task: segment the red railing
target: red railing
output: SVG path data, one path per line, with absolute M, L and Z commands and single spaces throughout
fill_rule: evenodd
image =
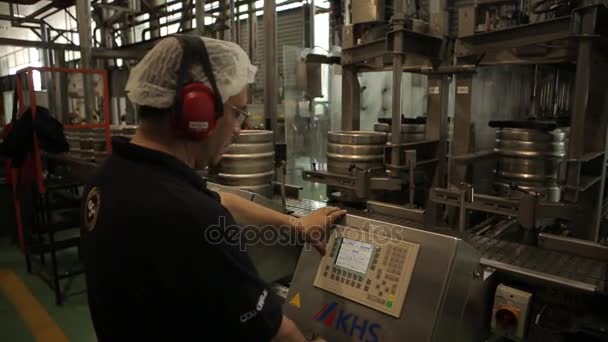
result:
M 33 75 L 34 71 L 40 72 L 86 74 L 100 74 L 103 82 L 103 123 L 97 124 L 88 124 L 66 125 L 63 127 L 70 128 L 104 128 L 105 132 L 106 149 L 108 154 L 111 152 L 110 109 L 110 101 L 108 75 L 106 70 L 100 69 L 86 69 L 55 67 L 27 67 L 16 72 L 16 82 L 17 102 L 18 106 L 17 113 L 17 118 L 21 117 L 28 108 L 31 108 L 32 122 L 36 120 L 36 97 L 34 87 L 34 80 Z M 15 206 L 18 235 L 20 246 L 23 252 L 24 248 L 23 223 L 21 217 L 21 207 L 20 202 L 17 196 L 17 186 L 20 182 L 20 170 L 16 170 L 17 172 L 11 172 L 11 182 L 13 186 L 13 198 Z M 41 153 L 36 133 L 34 130 L 34 144 L 33 159 L 37 189 L 39 194 L 44 194 L 46 191 L 43 174 L 43 165 L 41 157 Z M 29 107 L 25 103 L 23 77 L 27 82 L 27 87 L 29 102 Z

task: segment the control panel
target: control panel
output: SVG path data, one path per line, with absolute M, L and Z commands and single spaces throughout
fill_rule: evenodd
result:
M 409 242 L 375 234 L 365 231 L 345 227 L 335 230 L 328 241 L 328 253 L 322 259 L 318 267 L 314 282 L 314 286 L 395 317 L 399 319 L 419 250 L 419 244 Z

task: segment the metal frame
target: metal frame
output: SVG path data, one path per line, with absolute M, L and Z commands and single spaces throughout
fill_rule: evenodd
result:
M 430 60 L 433 65 L 442 57 L 444 41 L 441 37 L 417 31 L 424 29 L 424 25 L 416 26 L 412 19 L 404 16 L 404 1 L 395 1 L 394 6 L 394 14 L 390 21 L 391 29 L 384 37 L 371 41 L 361 43 L 357 41 L 356 27 L 348 23 L 342 27 L 342 51 L 340 61 L 342 68 L 342 106 L 341 127 L 342 131 L 355 131 L 360 129 L 360 87 L 357 74 L 366 71 L 367 68 L 383 69 L 385 57 L 391 56 L 390 69 L 393 73 L 392 103 L 393 102 L 392 122 L 401 122 L 401 82 L 404 71 L 425 72 L 429 70 L 422 66 L 405 66 L 404 60 L 406 55 L 418 56 Z M 391 165 L 386 165 L 389 172 L 389 178 L 383 178 L 384 186 L 375 181 L 376 177 L 365 177 L 338 175 L 317 171 L 306 172 L 304 176 L 306 180 L 319 182 L 354 191 L 359 198 L 363 199 L 369 196 L 369 191 L 375 189 L 398 190 L 402 182 L 399 174 L 408 167 L 404 150 L 406 146 L 414 152 L 417 147 L 431 143 L 436 147 L 436 158 L 420 162 L 410 166 L 418 167 L 432 165 L 434 175 L 440 175 L 446 166 L 441 156 L 445 155 L 447 132 L 447 91 L 443 91 L 439 97 L 429 96 L 429 110 L 434 112 L 428 116 L 426 138 L 423 142 L 402 144 L 401 139 L 400 124 L 393 125 L 391 139 L 387 147 L 391 156 Z M 447 90 L 447 74 L 441 73 L 430 78 L 437 78 L 440 83 L 445 82 Z M 438 180 L 442 176 L 435 176 L 433 184 L 441 184 Z M 416 154 L 410 153 L 410 159 Z
M 570 216 L 575 236 L 596 241 L 599 237 L 599 225 L 605 201 L 604 187 L 606 172 L 606 156 L 608 124 L 607 108 L 604 103 L 604 99 L 608 94 L 603 86 L 604 76 L 608 71 L 608 65 L 605 61 L 605 30 L 598 22 L 608 18 L 608 9 L 603 5 L 594 5 L 577 9 L 570 16 L 512 28 L 460 37 L 456 51 L 457 56 L 462 62 L 474 58 L 479 62 L 486 55 L 493 55 L 491 63 L 501 64 L 499 54 L 506 50 L 521 48 L 537 44 L 546 44 L 559 40 L 568 42 L 563 47 L 564 62 L 576 61 L 576 75 L 571 112 L 570 140 L 563 174 L 564 192 L 563 200 L 566 205 L 575 205 L 578 209 L 575 214 Z M 453 141 L 451 147 L 449 185 L 460 187 L 462 183 L 471 183 L 469 169 L 470 163 L 482 157 L 491 156 L 491 153 L 473 151 L 470 140 L 472 119 L 471 114 L 471 98 L 474 93 L 471 75 L 462 75 L 457 78 L 457 89 L 467 89 L 467 91 L 457 91 Z M 553 63 L 556 59 L 539 57 L 517 62 L 530 64 Z M 536 214 L 545 217 L 556 217 L 556 212 L 541 210 L 536 207 Z M 575 56 L 570 52 L 574 48 Z
M 472 119 L 471 115 L 473 87 L 473 73 L 463 73 L 455 76 L 456 87 L 454 121 L 454 128 L 452 142 L 451 140 L 449 167 L 450 173 L 448 176 L 448 186 L 458 185 L 464 182 L 470 182 L 470 176 L 468 172 L 468 165 L 461 163 L 455 163 L 455 157 L 467 154 L 471 152 L 471 129 Z M 460 93 L 457 89 L 461 89 Z

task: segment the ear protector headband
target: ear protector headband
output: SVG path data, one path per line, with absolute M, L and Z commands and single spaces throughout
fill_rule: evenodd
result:
M 182 48 L 182 57 L 177 76 L 177 84 L 173 123 L 176 130 L 181 136 L 190 140 L 203 141 L 214 128 L 218 119 L 223 113 L 223 105 L 211 65 L 207 49 L 201 37 L 184 35 L 174 35 L 180 41 Z M 212 89 L 201 82 L 194 82 L 191 78 L 190 72 L 193 65 L 200 65 L 208 79 Z

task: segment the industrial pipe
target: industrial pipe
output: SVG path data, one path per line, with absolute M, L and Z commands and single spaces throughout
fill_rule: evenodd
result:
M 91 44 L 92 40 L 91 35 L 91 8 L 89 0 L 77 0 L 76 5 L 79 32 L 80 52 L 81 52 L 80 61 L 81 67 L 85 69 L 91 69 L 92 65 Z M 92 74 L 83 74 L 84 87 L 85 109 L 85 115 L 87 122 L 91 123 L 95 108 L 95 103 Z
M 392 119 L 391 123 L 392 127 L 392 136 L 390 142 L 392 146 L 391 153 L 391 167 L 389 167 L 389 172 L 392 177 L 399 177 L 399 167 L 401 164 L 401 100 L 402 93 L 401 88 L 403 72 L 403 35 L 405 16 L 403 12 L 404 0 L 398 0 L 394 2 L 394 14 L 390 21 L 395 32 L 393 48 L 393 66 L 392 111 Z
M 269 129 L 273 131 L 273 145 L 276 146 L 277 142 L 277 128 L 278 124 L 277 115 L 278 90 L 277 83 L 277 70 L 276 39 L 276 4 L 275 0 L 264 0 L 264 48 L 265 64 L 264 74 L 265 78 L 264 99 L 264 109 L 266 114 L 270 119 L 270 125 Z
M 196 28 L 198 35 L 202 36 L 205 34 L 204 25 L 205 8 L 204 7 L 204 0 L 199 0 L 195 2 L 195 12 L 196 24 L 197 24 Z

